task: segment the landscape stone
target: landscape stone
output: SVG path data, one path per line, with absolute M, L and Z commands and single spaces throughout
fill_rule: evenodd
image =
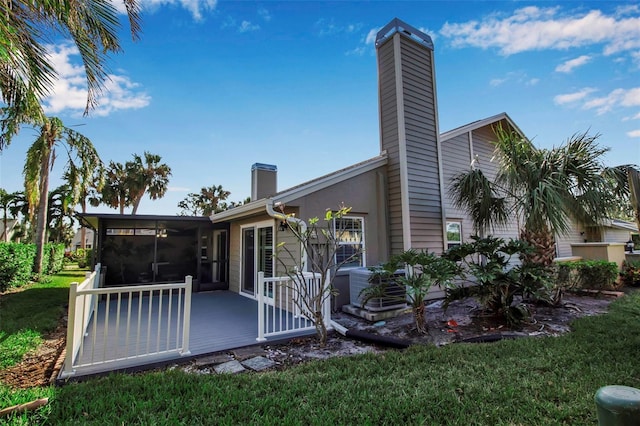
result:
M 267 358 L 260 356 L 251 358 L 242 362 L 242 365 L 252 370 L 256 371 L 260 371 L 268 369 L 272 367 L 277 364 L 275 362 Z
M 236 360 L 231 361 L 227 362 L 218 365 L 213 369 L 219 374 L 234 374 L 239 373 L 246 370 L 240 362 Z
M 219 364 L 231 361 L 234 359 L 230 354 L 215 354 L 207 356 L 200 357 L 195 360 L 195 365 L 199 367 L 210 365 Z
M 247 347 L 238 348 L 233 350 L 233 354 L 236 359 L 241 361 L 250 358 L 258 356 L 262 356 L 266 355 L 266 351 L 262 347 L 256 346 L 249 346 Z

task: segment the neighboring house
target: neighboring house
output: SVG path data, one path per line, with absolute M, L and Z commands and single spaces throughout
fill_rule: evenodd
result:
M 74 251 L 82 248 L 82 232 L 83 226 L 76 231 L 70 244 L 70 250 Z M 94 237 L 94 233 L 93 229 L 84 226 L 85 249 L 90 249 L 93 247 Z
M 632 235 L 637 235 L 639 231 L 637 224 L 619 219 L 611 219 L 606 221 L 600 226 L 592 226 L 586 228 L 586 242 L 626 243 L 628 241 L 632 239 Z
M 6 229 L 5 229 L 3 220 L 0 220 L 0 242 L 9 241 L 11 241 L 15 227 L 18 222 L 16 219 L 7 219 L 7 224 Z

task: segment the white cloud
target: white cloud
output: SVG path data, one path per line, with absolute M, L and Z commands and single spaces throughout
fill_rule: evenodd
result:
M 168 192 L 189 192 L 191 191 L 190 188 L 186 187 L 168 186 L 167 189 Z
M 441 35 L 451 39 L 453 45 L 460 47 L 470 46 L 485 48 L 494 47 L 499 48 L 502 54 L 507 55 L 533 50 L 553 49 L 557 50 L 596 44 L 604 44 L 603 52 L 607 55 L 640 48 L 640 16 L 606 15 L 597 9 L 584 14 L 575 14 L 571 16 L 560 16 L 560 7 L 549 8 L 527 7 L 515 11 L 511 16 L 491 16 L 481 21 L 473 21 L 457 24 L 446 23 L 440 31 Z
M 578 57 L 567 61 L 566 61 L 555 68 L 555 72 L 569 73 L 576 68 L 584 65 L 591 61 L 592 57 L 589 55 L 582 55 Z
M 619 88 L 612 91 L 605 96 L 592 99 L 585 102 L 583 106 L 584 109 L 595 109 L 599 115 L 606 113 L 617 107 L 635 107 L 640 106 L 640 87 L 636 88 L 626 89 Z
M 580 101 L 584 99 L 591 93 L 595 92 L 597 89 L 587 87 L 580 90 L 576 92 L 558 95 L 554 97 L 554 103 L 561 105 L 570 103 L 574 103 Z
M 54 82 L 51 94 L 42 100 L 46 114 L 58 114 L 62 112 L 66 112 L 72 115 L 84 113 L 87 100 L 87 87 L 84 68 L 74 63 L 71 58 L 79 56 L 79 51 L 74 45 L 65 44 L 54 46 L 47 46 L 50 60 L 58 75 L 58 79 Z M 128 109 L 137 109 L 145 107 L 150 103 L 151 98 L 146 94 L 138 89 L 139 85 L 123 75 L 109 74 L 101 93 L 96 93 L 97 107 L 91 111 L 91 115 L 104 116 L 117 110 Z
M 377 34 L 380 30 L 382 28 L 372 28 L 374 29 L 370 29 L 365 38 L 365 44 L 368 45 L 374 45 L 376 40 Z
M 339 34 L 351 34 L 359 32 L 362 29 L 363 25 L 362 23 L 354 23 L 342 25 L 341 24 L 337 24 L 333 18 L 329 19 L 320 18 L 316 21 L 314 25 L 319 36 L 331 36 Z
M 272 16 L 270 12 L 266 9 L 265 8 L 262 8 L 258 9 L 258 15 L 266 22 L 270 22 L 272 18 Z
M 531 86 L 535 85 L 539 82 L 539 78 L 530 78 L 525 72 L 521 71 L 508 72 L 504 77 L 500 78 L 495 78 L 490 80 L 489 84 L 493 87 L 497 87 L 509 82 L 513 82 L 519 84 L 527 86 Z
M 249 21 L 243 20 L 245 21 L 242 21 L 237 30 L 241 33 L 259 30 L 260 26 L 256 24 L 253 24 Z
M 169 5 L 182 7 L 183 8 L 190 12 L 194 20 L 199 21 L 203 20 L 203 13 L 207 11 L 214 11 L 217 5 L 217 0 L 138 0 L 138 4 L 143 11 L 153 11 L 162 6 Z M 120 0 L 116 1 L 112 0 L 113 4 L 120 13 L 125 14 L 126 10 L 124 5 L 124 1 Z
M 630 131 L 626 133 L 627 135 L 628 136 L 632 138 L 640 138 L 640 129 L 636 130 Z
M 367 33 L 362 39 L 360 45 L 346 52 L 346 55 L 362 56 L 368 52 L 372 53 L 375 52 L 375 47 L 374 47 L 377 34 L 380 28 L 371 28 Z

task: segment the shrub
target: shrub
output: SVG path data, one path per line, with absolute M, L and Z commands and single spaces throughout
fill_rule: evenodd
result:
M 559 285 L 563 285 L 566 288 L 594 289 L 601 290 L 608 290 L 615 289 L 620 286 L 617 282 L 618 272 L 618 267 L 616 263 L 603 260 L 584 260 L 580 261 L 559 263 L 556 268 L 556 274 Z
M 544 267 L 533 265 L 520 265 L 511 267 L 511 258 L 533 250 L 526 242 L 518 240 L 511 240 L 507 242 L 500 238 L 490 237 L 482 238 L 475 236 L 471 236 L 472 241 L 451 248 L 442 256 L 462 264 L 463 272 L 463 277 L 469 275 L 474 278 L 467 282 L 458 282 L 448 287 L 445 302 L 446 307 L 451 301 L 471 297 L 477 297 L 487 311 L 501 317 L 511 326 L 518 326 L 528 315 L 528 310 L 524 304 L 517 302 L 515 296 L 543 294 L 549 285 L 548 277 Z
M 622 284 L 628 286 L 640 286 L 640 261 L 629 261 L 625 260 L 623 262 L 620 274 L 620 279 Z
M 48 243 L 44 246 L 43 261 L 43 265 L 45 265 L 45 273 L 50 274 L 58 272 L 63 269 L 64 263 L 64 254 L 65 248 L 64 244 Z
M 0 291 L 4 291 L 12 287 L 19 287 L 29 282 L 32 275 L 33 265 L 35 254 L 35 247 L 33 244 L 11 243 L 0 243 Z

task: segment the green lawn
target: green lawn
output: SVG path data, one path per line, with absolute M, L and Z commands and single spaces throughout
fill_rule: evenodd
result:
M 613 303 L 610 314 L 576 320 L 574 333 L 559 337 L 519 339 L 488 344 L 455 344 L 443 348 L 415 347 L 403 352 L 392 351 L 379 355 L 367 355 L 308 363 L 282 372 L 252 373 L 230 376 L 195 376 L 176 371 L 131 375 L 115 375 L 82 383 L 70 384 L 56 390 L 48 421 L 54 424 L 279 424 L 402 424 L 515 425 L 596 424 L 594 394 L 599 387 L 610 384 L 640 387 L 640 364 L 637 360 L 637 352 L 640 347 L 640 294 L 634 294 Z
M 610 314 L 580 319 L 574 323 L 574 332 L 563 336 L 500 341 L 492 344 L 454 344 L 442 348 L 428 347 L 312 362 L 278 372 L 251 373 L 229 376 L 196 376 L 177 371 L 127 375 L 117 374 L 80 383 L 71 383 L 59 388 L 42 389 L 29 399 L 50 395 L 52 403 L 34 414 L 9 419 L 10 424 L 151 424 L 155 425 L 194 424 L 319 424 L 556 425 L 597 424 L 594 395 L 599 386 L 619 384 L 640 388 L 640 363 L 636 360 L 640 346 L 640 292 L 613 302 Z
M 42 340 L 42 336 L 54 330 L 65 313 L 68 302 L 68 289 L 71 282 L 84 280 L 85 270 L 74 268 L 68 268 L 40 283 L 34 283 L 25 287 L 21 291 L 0 296 L 0 369 L 7 368 L 19 362 L 28 351 L 35 349 Z M 0 408 L 30 401 L 37 398 L 54 396 L 53 388 L 22 390 L 11 389 L 0 383 Z M 44 413 L 50 411 L 48 407 L 31 417 L 21 416 L 12 420 L 14 424 L 32 424 L 37 423 Z

